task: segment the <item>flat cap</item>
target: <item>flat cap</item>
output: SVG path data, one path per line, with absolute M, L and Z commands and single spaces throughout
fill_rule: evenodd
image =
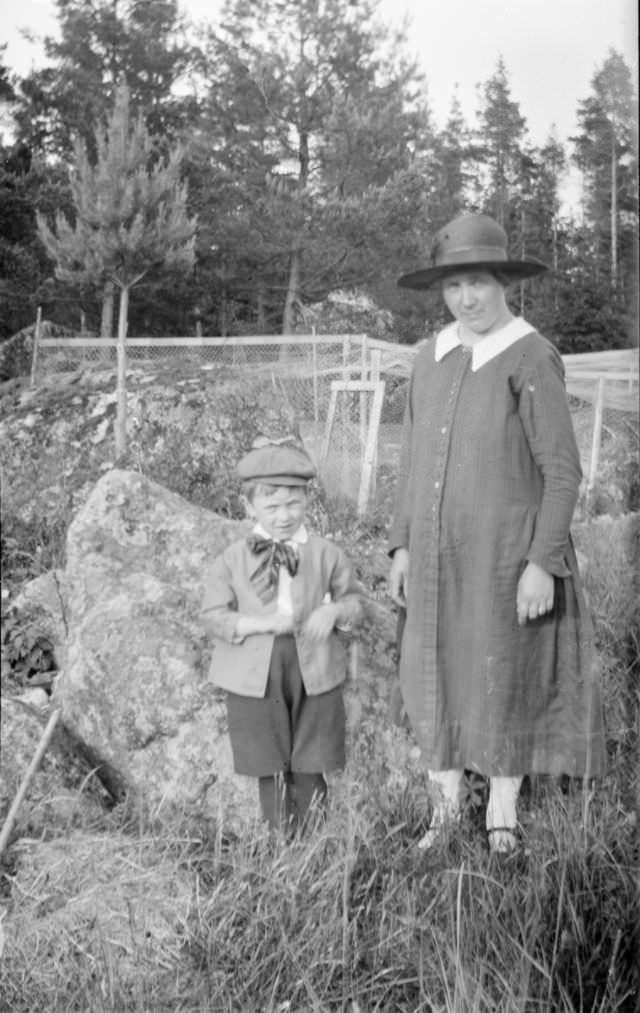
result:
M 246 454 L 237 464 L 237 475 L 244 481 L 252 480 L 271 485 L 304 485 L 316 475 L 315 467 L 304 449 L 291 443 L 278 443 L 274 442 L 255 447 Z

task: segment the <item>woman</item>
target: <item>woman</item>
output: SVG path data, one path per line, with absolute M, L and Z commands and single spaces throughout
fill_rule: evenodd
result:
M 537 260 L 509 260 L 505 231 L 487 215 L 461 215 L 437 234 L 428 268 L 400 278 L 399 286 L 423 290 L 438 282 L 454 320 L 420 351 L 413 369 L 404 424 L 395 512 L 389 539 L 391 595 L 407 612 L 400 661 L 400 683 L 405 707 L 439 797 L 421 847 L 432 844 L 448 821 L 457 818 L 463 770 L 470 769 L 489 777 L 490 789 L 486 820 L 490 849 L 501 852 L 516 846 L 516 798 L 524 775 L 540 773 L 591 776 L 601 771 L 604 758 L 602 718 L 592 647 L 592 628 L 583 597 L 569 529 L 582 473 L 565 393 L 562 359 L 555 348 L 522 318 L 514 317 L 506 302 L 505 285 L 543 272 L 547 268 Z

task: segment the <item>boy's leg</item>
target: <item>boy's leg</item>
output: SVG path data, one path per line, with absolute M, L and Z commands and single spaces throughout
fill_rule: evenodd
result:
M 486 814 L 486 825 L 489 838 L 490 850 L 498 852 L 507 852 L 514 849 L 516 842 L 515 832 L 517 824 L 517 800 L 523 777 L 490 777 L 490 791 Z
M 301 675 L 295 643 L 293 639 L 287 682 L 293 744 L 291 758 L 292 775 L 296 800 L 298 826 L 303 830 L 305 820 L 314 803 L 321 812 L 325 810 L 327 797 L 327 784 L 322 771 L 331 771 L 343 768 L 345 760 L 345 713 L 341 685 L 318 695 L 307 695 Z
M 458 818 L 460 807 L 460 790 L 464 774 L 464 769 L 450 769 L 436 771 L 428 770 L 429 779 L 436 789 L 437 796 L 434 801 L 430 827 L 418 844 L 419 848 L 426 849 L 432 846 L 438 839 L 447 825 Z
M 280 773 L 272 775 L 258 777 L 259 797 L 262 816 L 268 824 L 271 830 L 287 829 L 291 824 L 295 824 L 296 816 L 296 808 L 292 790 L 292 775 L 288 773 Z
M 292 777 L 293 783 L 297 826 L 302 828 L 311 807 L 324 814 L 326 807 L 327 783 L 322 773 L 309 773 L 293 772 Z

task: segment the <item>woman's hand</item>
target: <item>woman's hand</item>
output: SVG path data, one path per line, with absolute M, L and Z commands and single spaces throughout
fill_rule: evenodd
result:
M 409 556 L 408 550 L 404 548 L 399 548 L 394 551 L 391 565 L 389 578 L 390 590 L 390 594 L 394 602 L 402 607 L 406 607 L 407 601 L 407 584 L 408 578 Z
M 554 599 L 554 581 L 553 576 L 536 564 L 529 561 L 518 583 L 516 607 L 519 625 L 524 625 L 527 620 L 534 620 L 548 613 L 553 609 Z
M 303 628 L 304 636 L 315 642 L 326 640 L 330 635 L 335 625 L 339 615 L 339 611 L 334 603 L 327 603 L 319 606 L 310 614 L 305 623 Z

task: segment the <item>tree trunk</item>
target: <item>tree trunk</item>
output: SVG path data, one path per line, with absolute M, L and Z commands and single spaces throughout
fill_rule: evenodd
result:
M 111 338 L 113 334 L 114 289 L 113 281 L 108 281 L 105 285 L 102 298 L 101 328 L 100 333 L 102 338 Z
M 610 266 L 611 274 L 611 287 L 615 295 L 617 288 L 617 276 L 618 272 L 617 265 L 617 174 L 616 137 L 615 126 L 612 122 L 611 139 L 611 262 Z
M 520 223 L 521 233 L 521 258 L 525 260 L 526 252 L 526 245 L 525 230 L 526 224 L 524 207 L 521 207 Z M 520 315 L 524 318 L 525 306 L 525 285 L 523 281 L 520 285 Z
M 261 280 L 258 284 L 257 293 L 257 326 L 259 334 L 266 334 L 266 314 L 265 293 L 264 284 Z
M 128 308 L 129 290 L 128 286 L 122 286 L 120 294 L 117 351 L 117 403 L 115 433 L 115 451 L 116 459 L 120 459 L 127 452 L 127 427 L 126 360 L 126 341 L 128 318 Z
M 282 329 L 282 335 L 292 334 L 294 327 L 294 314 L 295 306 L 299 298 L 299 293 L 301 262 L 301 251 L 299 242 L 296 242 L 291 252 L 289 271 L 289 278 L 283 314 Z
M 557 282 L 558 272 L 558 238 L 557 221 L 554 213 L 552 228 L 552 258 L 553 276 L 552 281 L 553 289 L 554 311 L 557 315 L 559 309 L 558 286 Z
M 228 329 L 227 292 L 226 285 L 223 285 L 218 310 L 218 332 L 221 337 L 226 337 L 228 334 Z

